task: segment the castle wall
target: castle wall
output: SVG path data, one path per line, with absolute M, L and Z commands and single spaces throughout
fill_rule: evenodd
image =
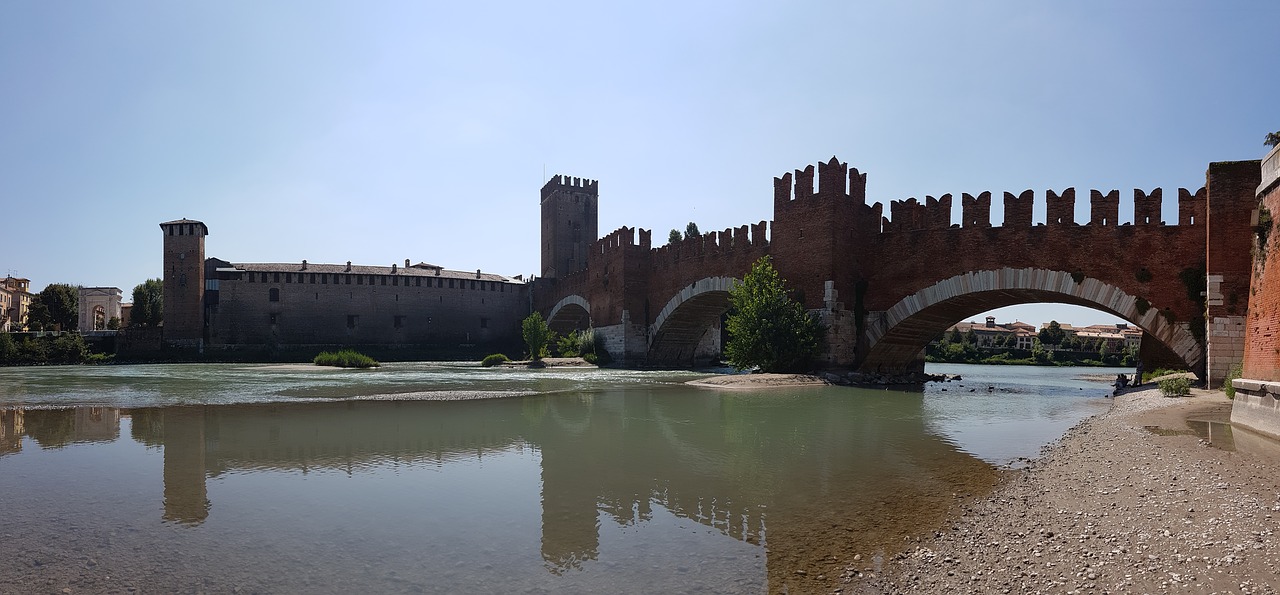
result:
M 449 276 L 288 271 L 255 271 L 248 265 L 248 271 L 228 274 L 217 281 L 216 298 L 208 310 L 210 345 L 435 345 L 484 344 L 516 341 L 519 336 L 519 324 L 529 311 L 528 286 L 522 283 Z M 278 301 L 271 301 L 274 290 Z
M 1256 193 L 1260 178 L 1259 161 L 1210 163 L 1207 173 L 1208 205 L 1205 218 L 1207 228 L 1206 261 L 1206 305 L 1205 316 L 1208 323 L 1207 342 L 1207 374 L 1205 379 L 1208 386 L 1220 386 L 1232 367 L 1242 362 L 1245 348 L 1245 311 L 1248 305 L 1253 237 L 1251 233 L 1250 218 L 1256 207 Z
M 1257 187 L 1258 207 L 1253 214 L 1252 241 L 1254 246 L 1244 341 L 1241 377 L 1233 382 L 1236 391 L 1231 418 L 1233 425 L 1241 426 L 1280 438 L 1280 229 L 1275 220 L 1280 214 L 1280 147 L 1275 147 L 1261 163 L 1261 184 Z
M 202 343 L 204 324 L 203 312 L 204 274 L 204 243 L 208 230 L 202 222 L 183 219 L 160 224 L 164 234 L 163 311 L 163 340 L 172 345 L 199 349 Z

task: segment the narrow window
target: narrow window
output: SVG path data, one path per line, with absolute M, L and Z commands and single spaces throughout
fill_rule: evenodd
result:
M 278 283 L 280 282 L 280 275 L 278 272 L 274 273 L 273 274 L 273 282 Z
M 253 272 L 249 272 L 247 275 L 247 280 L 249 283 L 253 283 L 255 274 Z
M 471 288 L 473 290 L 477 289 L 477 282 L 473 280 L 473 281 L 470 282 Z
M 420 278 L 415 278 L 415 287 L 421 287 L 421 278 L 419 277 Z
M 323 273 L 320 275 L 321 283 L 324 284 L 328 284 L 328 275 Z
M 455 280 L 451 279 L 449 281 L 449 288 L 454 288 L 455 284 Z
M 291 273 L 286 273 L 284 278 L 284 282 L 287 283 L 291 283 L 292 281 L 292 277 L 293 277 Z
M 386 285 L 387 277 L 385 276 L 380 276 L 381 285 L 385 286 Z
M 369 285 L 374 285 L 375 283 L 375 276 L 373 275 L 369 275 L 368 277 L 368 281 Z
M 344 276 L 345 280 L 345 284 L 351 285 L 351 277 L 350 275 L 346 275 Z
M 393 286 L 397 286 L 399 285 L 398 281 L 399 277 L 392 277 L 392 284 Z
M 312 284 L 316 283 L 316 277 L 315 273 L 310 273 L 309 276 L 309 282 Z
M 278 288 L 271 288 L 269 291 L 269 302 L 280 302 L 280 292 Z
M 358 285 L 363 285 L 364 280 L 364 276 L 363 275 L 359 275 L 355 277 Z
M 443 286 L 443 279 L 441 278 L 436 278 L 437 284 L 436 283 L 437 288 L 442 288 Z

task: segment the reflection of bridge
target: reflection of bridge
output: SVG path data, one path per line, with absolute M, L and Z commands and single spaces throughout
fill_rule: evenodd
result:
M 1045 194 L 1046 223 L 1033 225 L 1033 192 L 1004 193 L 1002 226 L 991 225 L 991 192 L 961 196 L 961 223 L 952 225 L 952 195 L 890 202 L 887 218 L 881 204 L 866 204 L 866 176 L 833 159 L 815 167 L 774 179 L 774 220 L 654 247 L 649 231 L 624 227 L 596 241 L 564 239 L 546 218 L 594 217 L 595 183 L 579 187 L 557 176 L 543 188 L 543 248 L 564 245 L 569 258 L 544 257 L 543 277 L 535 287 L 535 305 L 557 330 L 594 326 L 616 359 L 629 364 L 685 365 L 718 352 L 720 318 L 727 309 L 727 288 L 758 258 L 767 254 L 810 310 L 819 314 L 828 327 L 827 364 L 891 373 L 921 369 L 924 346 L 951 324 L 991 308 L 1034 302 L 1060 302 L 1091 307 L 1124 318 L 1145 331 L 1141 355 L 1146 362 L 1222 372 L 1239 359 L 1240 337 L 1205 337 L 1205 316 L 1242 323 L 1248 287 L 1250 221 L 1259 174 L 1257 162 L 1211 163 L 1204 190 L 1178 192 L 1177 221 L 1162 221 L 1162 191 L 1134 191 L 1132 220 L 1121 224 L 1118 191 L 1090 193 L 1088 221 L 1076 222 L 1076 189 Z M 589 204 L 591 209 L 575 211 L 574 204 Z
M 647 521 L 655 505 L 751 544 L 769 542 L 771 577 L 797 580 L 782 569 L 802 558 L 827 560 L 833 552 L 823 549 L 867 539 L 867 552 L 885 544 L 872 543 L 889 530 L 895 542 L 928 518 L 896 526 L 905 515 L 865 513 L 898 504 L 885 497 L 884 486 L 901 486 L 898 492 L 952 494 L 956 475 L 989 473 L 988 466 L 960 453 L 940 438 L 903 443 L 902 436 L 922 435 L 919 395 L 877 400 L 878 406 L 895 408 L 892 414 L 874 415 L 848 409 L 856 399 L 825 399 L 811 407 L 796 407 L 786 399 L 774 402 L 720 396 L 701 398 L 653 387 L 638 387 L 621 393 L 544 396 L 465 402 L 346 402 L 326 404 L 181 407 L 131 410 L 133 439 L 164 449 L 164 518 L 178 523 L 199 524 L 217 510 L 206 489 L 207 479 L 238 470 L 298 472 L 326 469 L 357 473 L 386 464 L 434 466 L 438 461 L 468 459 L 526 444 L 542 453 L 542 554 L 552 572 L 561 572 L 598 557 L 600 512 L 624 526 Z M 45 411 L 64 420 L 50 425 L 75 426 L 76 410 Z M 940 520 L 950 499 L 929 502 L 929 494 L 921 498 Z M 823 531 L 834 532 L 829 541 L 813 537 Z

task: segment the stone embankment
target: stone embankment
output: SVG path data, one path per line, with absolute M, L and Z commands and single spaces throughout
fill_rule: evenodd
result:
M 1230 405 L 1221 392 L 1196 390 L 1191 398 L 1166 398 L 1150 385 L 1118 396 L 1111 411 L 1080 423 L 1023 470 L 1010 471 L 1011 477 L 987 497 L 963 506 L 963 513 L 931 536 L 908 541 L 900 553 L 866 552 L 848 560 L 837 593 L 1276 593 L 1280 578 L 1280 462 L 1272 442 L 1236 429 L 1229 440 L 1219 425 L 1216 435 L 1195 435 L 1186 419 L 1226 419 Z M 1233 451 L 1213 446 L 1212 442 L 1251 446 Z

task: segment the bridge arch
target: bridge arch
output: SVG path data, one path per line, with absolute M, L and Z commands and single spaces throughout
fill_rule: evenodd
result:
M 697 351 L 709 332 L 718 327 L 720 319 L 729 309 L 729 290 L 740 281 L 733 277 L 722 276 L 703 278 L 683 288 L 667 301 L 648 330 L 648 362 L 660 365 L 689 364 L 699 357 L 712 354 Z M 721 347 L 719 334 L 711 338 L 712 348 L 718 351 Z
M 561 299 L 550 311 L 547 317 L 547 323 L 549 328 L 559 334 L 563 335 L 575 330 L 583 330 L 591 327 L 590 307 L 589 302 L 580 295 L 572 294 Z
M 1078 282 L 1068 272 L 1030 268 L 1016 269 L 1004 268 L 964 273 L 936 283 L 902 299 L 880 316 L 869 318 L 866 331 L 867 355 L 858 367 L 865 371 L 900 372 L 922 365 L 923 349 L 929 342 L 958 321 L 995 308 L 1026 303 L 1055 302 L 1089 307 L 1115 315 L 1142 329 L 1148 337 L 1156 339 L 1156 345 L 1143 344 L 1144 357 L 1151 353 L 1162 361 L 1178 361 L 1195 371 L 1204 370 L 1205 350 L 1186 325 L 1169 322 L 1153 304 L 1141 313 L 1138 298 L 1100 279 L 1086 278 Z

